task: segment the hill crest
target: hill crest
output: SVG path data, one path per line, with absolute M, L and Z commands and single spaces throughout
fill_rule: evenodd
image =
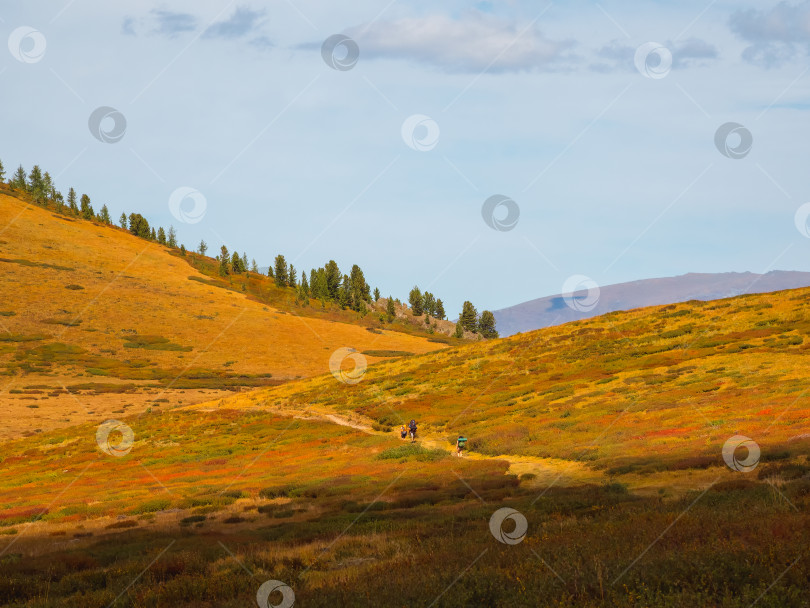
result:
M 582 306 L 569 306 L 570 294 L 559 294 L 539 298 L 494 311 L 498 329 L 502 336 L 506 336 L 592 317 L 615 311 L 686 302 L 690 300 L 708 301 L 746 294 L 771 292 L 810 286 L 810 272 L 774 270 L 764 274 L 747 272 L 707 273 L 689 273 L 672 277 L 646 279 L 597 287 L 592 294 L 579 289 L 573 293 L 575 298 L 587 297 Z

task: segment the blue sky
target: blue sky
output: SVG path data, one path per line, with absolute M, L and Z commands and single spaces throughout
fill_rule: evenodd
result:
M 37 163 L 54 175 L 59 188 L 88 192 L 97 208 L 106 202 L 114 217 L 137 210 L 157 225 L 175 225 L 181 242 L 193 249 L 204 238 L 214 252 L 223 242 L 265 265 L 279 252 L 305 270 L 333 258 L 345 269 L 358 262 L 372 286 L 404 299 L 414 283 L 441 296 L 453 317 L 468 298 L 480 309 L 493 309 L 558 292 L 569 276 L 584 275 L 601 284 L 693 272 L 810 270 L 810 242 L 794 225 L 796 210 L 809 200 L 806 163 L 810 141 L 810 2 L 485 2 L 357 1 L 348 5 L 311 0 L 255 1 L 206 0 L 170 2 L 74 0 L 63 3 L 34 0 L 0 8 L 0 34 L 10 42 L 0 55 L 3 101 L 0 117 L 0 157 L 8 170 Z M 335 33 L 350 37 L 360 54 L 350 69 L 333 69 L 322 57 L 322 43 Z M 739 158 L 728 158 L 714 145 L 717 129 L 732 121 L 750 133 L 754 144 Z M 494 194 L 512 199 L 519 211 L 517 223 L 499 231 L 483 220 L 482 205 Z M 99 106 L 116 110 L 95 131 L 112 133 L 116 117 L 127 121 L 124 136 L 110 144 L 93 137 L 87 121 Z M 188 198 L 179 214 L 169 201 L 179 188 L 198 190 L 205 211 Z M 739 142 L 737 130 L 727 142 L 732 151 Z

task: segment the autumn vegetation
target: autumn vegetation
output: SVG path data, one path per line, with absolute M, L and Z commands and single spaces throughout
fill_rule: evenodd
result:
M 278 255 L 268 273 L 223 247 L 218 258 L 168 244 L 174 234 L 125 215 L 126 229 L 89 215 L 63 213 L 18 183 L 0 186 L 0 401 L 4 422 L 0 461 L 0 605 L 14 607 L 231 607 L 255 605 L 257 588 L 267 579 L 285 582 L 301 606 L 521 606 L 590 607 L 697 606 L 799 608 L 807 602 L 810 489 L 810 439 L 807 370 L 810 351 L 810 288 L 656 307 L 605 315 L 499 340 L 489 314 L 466 302 L 456 323 L 446 320 L 441 299 L 414 286 L 406 305 L 371 289 L 359 266 L 343 273 L 333 260 L 304 274 Z M 489 527 L 492 514 L 505 506 L 527 518 L 527 536 L 513 545 L 499 542 Z M 98 425 L 112 417 L 132 429 L 133 443 L 118 458 L 99 449 Z M 761 452 L 754 468 L 734 471 L 724 459 L 724 444 L 735 435 L 749 437 Z M 330 368 L 330 355 L 348 345 L 369 364 L 351 384 Z M 398 428 L 413 417 L 420 423 L 417 443 L 402 442 Z M 455 437 L 469 437 L 466 457 L 455 458 Z M 120 448 L 125 436 L 116 430 L 108 444 Z

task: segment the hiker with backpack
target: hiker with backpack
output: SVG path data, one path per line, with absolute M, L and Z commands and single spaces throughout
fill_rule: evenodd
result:
M 403 440 L 407 438 L 407 431 L 405 426 L 403 425 L 402 424 L 400 431 L 401 439 L 403 439 Z
M 463 435 L 459 435 L 456 446 L 457 450 L 456 454 L 459 458 L 463 456 L 463 450 L 465 449 L 467 440 Z
M 414 419 L 412 419 L 409 424 L 409 434 L 413 444 L 416 440 L 417 430 L 417 425 Z

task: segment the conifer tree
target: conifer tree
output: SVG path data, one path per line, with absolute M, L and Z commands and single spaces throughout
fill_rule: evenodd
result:
M 228 276 L 228 266 L 229 260 L 228 249 L 224 244 L 221 248 L 221 253 L 219 259 L 220 262 L 219 271 L 220 276 Z
M 13 188 L 21 190 L 27 190 L 27 175 L 22 165 L 20 165 L 15 172 L 10 184 Z
M 54 192 L 55 190 L 53 181 L 49 173 L 47 171 L 43 173 L 42 184 L 42 199 L 53 199 Z
M 485 338 L 490 339 L 500 337 L 495 327 L 496 323 L 494 315 L 491 311 L 485 310 L 481 314 L 478 324 L 478 328 L 481 335 Z
M 442 300 L 437 298 L 436 304 L 436 308 L 434 316 L 440 320 L 444 320 L 446 315 Z
M 4 167 L 2 161 L 0 161 L 0 183 L 4 182 L 5 178 L 5 172 Z
M 165 245 L 166 243 L 166 237 L 164 229 L 161 227 L 159 227 L 157 233 L 157 240 L 160 244 Z
M 95 215 L 88 195 L 82 193 L 81 200 L 81 215 L 83 219 L 88 220 L 92 220 Z
M 374 300 L 375 302 L 379 301 L 380 297 L 380 292 L 378 288 L 375 288 L 374 291 Z
M 169 247 L 176 248 L 177 246 L 177 238 L 175 229 L 170 225 L 167 236 L 167 244 Z M 183 253 L 185 256 L 185 249 L 183 246 Z
M 259 274 L 259 271 L 255 257 L 251 262 L 251 272 Z
M 43 196 L 44 185 L 42 173 L 40 168 L 38 165 L 34 165 L 29 175 L 27 189 L 32 195 L 35 201 L 38 202 Z
M 358 265 L 354 264 L 351 270 L 350 279 L 350 286 L 352 306 L 353 309 L 359 311 L 365 306 L 364 303 L 370 301 L 370 286 L 366 283 L 363 272 Z
M 414 286 L 409 295 L 409 302 L 414 316 L 421 316 L 424 311 L 424 302 L 423 297 L 421 291 L 418 286 Z
M 424 311 L 426 315 L 431 316 L 435 316 L 436 303 L 435 296 L 429 292 L 425 292 L 423 296 L 423 301 Z
M 320 299 L 323 303 L 327 300 L 332 300 L 331 293 L 330 295 L 325 268 L 320 268 L 315 271 L 314 279 L 310 281 L 310 289 L 314 298 Z
M 150 237 L 149 235 L 150 240 L 155 241 L 157 237 L 156 234 L 155 228 L 153 226 L 151 229 Z
M 334 260 L 331 260 L 325 265 L 324 269 L 327 287 L 327 292 L 326 297 L 339 302 L 339 293 L 341 286 L 342 276 L 339 268 L 337 264 Z
M 69 209 L 72 214 L 77 216 L 79 214 L 79 210 L 77 202 L 77 195 L 75 190 L 71 187 L 68 193 L 67 201 Z
M 233 252 L 231 259 L 231 264 L 233 274 L 240 274 L 244 272 L 244 269 L 242 265 L 242 260 L 237 252 Z
M 288 270 L 287 263 L 283 255 L 278 254 L 274 261 L 274 276 L 275 282 L 278 287 L 283 287 L 287 285 L 288 279 Z
M 112 224 L 108 208 L 105 203 L 101 209 L 99 216 L 100 221 L 106 224 Z
M 302 272 L 301 277 L 300 288 L 303 295 L 308 297 L 310 293 L 309 283 L 308 282 L 306 272 Z
M 128 228 L 127 217 L 125 212 L 122 212 L 122 213 L 119 219 L 119 224 L 121 228 L 126 229 Z
M 200 243 L 198 249 L 199 253 L 204 256 L 208 250 L 208 246 L 203 239 Z
M 453 337 L 458 338 L 463 338 L 464 329 L 461 323 L 461 321 L 460 321 L 456 323 L 455 330 L 453 336 Z
M 463 309 L 461 314 L 459 320 L 464 330 L 474 333 L 478 331 L 478 314 L 476 309 L 471 302 L 465 301 L 463 305 Z
M 296 302 L 304 305 L 308 304 L 308 297 L 305 291 L 303 282 L 300 282 L 297 287 L 296 294 Z M 302 277 L 305 279 L 306 277 L 306 273 L 302 273 Z
M 288 285 L 291 287 L 296 287 L 297 283 L 297 272 L 293 265 L 290 263 L 288 273 Z
M 393 298 L 389 295 L 386 306 L 386 311 L 388 322 L 390 323 L 395 319 L 396 315 L 395 307 Z
M 352 300 L 351 285 L 350 281 L 349 276 L 344 274 L 339 291 L 338 303 L 344 308 L 350 307 L 352 304 Z
M 131 213 L 129 217 L 129 231 L 134 235 L 145 239 L 149 239 L 151 235 L 148 221 L 141 215 L 136 213 Z

